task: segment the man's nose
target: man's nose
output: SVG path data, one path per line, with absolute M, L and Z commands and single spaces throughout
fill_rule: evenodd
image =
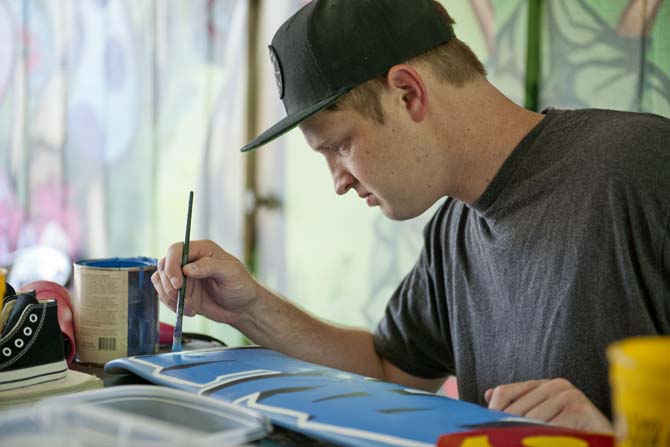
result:
M 336 194 L 342 195 L 348 192 L 353 186 L 355 182 L 355 178 L 340 164 L 336 162 L 329 162 L 329 167 L 333 181 Z

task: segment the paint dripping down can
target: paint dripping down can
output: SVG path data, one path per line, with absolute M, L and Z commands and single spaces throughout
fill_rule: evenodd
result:
M 158 351 L 159 321 L 158 317 L 159 301 L 150 277 L 156 270 L 156 259 L 144 257 L 82 260 L 74 263 L 75 308 L 75 333 L 77 346 L 76 361 L 84 364 L 101 365 L 116 358 L 155 353 Z

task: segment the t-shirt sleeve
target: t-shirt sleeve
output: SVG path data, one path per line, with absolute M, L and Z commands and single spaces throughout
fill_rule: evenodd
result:
M 454 363 L 448 324 L 446 301 L 438 284 L 434 281 L 431 271 L 433 252 L 427 235 L 426 244 L 415 265 L 394 292 L 386 308 L 385 313 L 374 333 L 374 345 L 378 354 L 407 373 L 424 378 L 442 378 L 454 373 Z M 426 235 L 430 233 L 430 223 L 426 230 Z

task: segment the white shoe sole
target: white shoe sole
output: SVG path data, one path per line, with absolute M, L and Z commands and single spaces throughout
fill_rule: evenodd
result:
M 46 364 L 10 371 L 0 372 L 0 391 L 13 389 L 60 379 L 65 377 L 67 370 L 67 364 L 65 359 L 57 362 Z

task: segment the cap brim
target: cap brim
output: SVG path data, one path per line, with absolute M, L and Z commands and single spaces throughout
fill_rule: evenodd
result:
M 319 102 L 305 108 L 292 114 L 287 116 L 259 135 L 250 142 L 241 148 L 241 152 L 249 151 L 257 148 L 275 139 L 296 127 L 303 121 L 323 109 L 331 105 L 352 89 L 348 88 L 338 92 L 331 96 Z

